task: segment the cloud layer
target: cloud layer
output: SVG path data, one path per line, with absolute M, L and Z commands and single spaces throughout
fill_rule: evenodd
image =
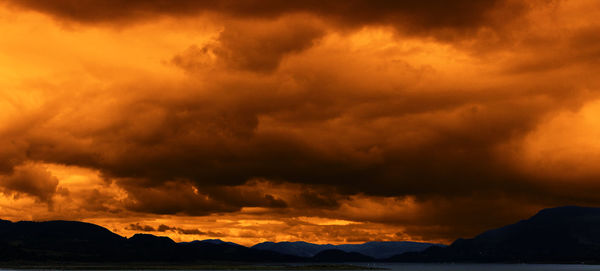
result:
M 12 219 L 80 219 L 97 222 L 127 234 L 139 231 L 159 232 L 183 239 L 217 237 L 248 243 L 269 239 L 329 242 L 356 242 L 370 240 L 422 240 L 447 242 L 526 217 L 539 208 L 566 204 L 599 205 L 596 162 L 599 158 L 597 111 L 599 80 L 595 77 L 600 49 L 597 36 L 600 26 L 594 19 L 600 8 L 594 1 L 533 1 L 526 5 L 515 1 L 441 1 L 401 2 L 343 1 L 287 3 L 276 1 L 2 1 L 0 31 L 8 37 L 1 43 L 0 70 L 0 167 L 1 210 Z M 36 209 L 24 215 L 25 208 Z

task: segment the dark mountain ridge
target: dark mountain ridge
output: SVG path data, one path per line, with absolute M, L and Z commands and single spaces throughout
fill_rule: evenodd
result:
M 285 254 L 303 257 L 312 257 L 323 251 L 334 249 L 346 252 L 356 252 L 370 257 L 376 259 L 384 259 L 389 257 L 407 252 L 417 252 L 422 251 L 432 246 L 445 246 L 440 244 L 425 243 L 404 241 L 386 241 L 382 242 L 374 241 L 361 244 L 343 244 L 339 245 L 323 244 L 316 244 L 299 241 L 294 242 L 264 242 L 255 245 L 251 248 L 273 251 Z
M 251 247 L 255 249 L 270 251 L 276 251 L 283 254 L 293 255 L 303 257 L 312 257 L 322 251 L 330 249 L 335 249 L 335 245 L 325 244 L 315 244 L 302 241 L 290 242 L 265 242 L 257 244 Z
M 389 258 L 388 261 L 411 262 L 491 262 L 568 263 L 600 263 L 600 208 L 567 206 L 542 210 L 530 218 L 507 226 L 487 231 L 471 239 L 459 239 L 446 248 L 432 247 L 420 252 L 406 253 Z
M 161 237 L 148 234 L 136 234 L 130 238 L 126 238 L 113 233 L 107 229 L 93 224 L 73 221 L 61 221 L 31 222 L 25 221 L 13 223 L 9 221 L 1 220 L 0 225 L 0 261 L 25 261 L 42 262 L 46 261 L 101 262 L 191 262 L 220 261 L 243 262 L 300 262 L 306 259 L 269 251 L 256 250 L 232 243 L 211 241 L 205 242 L 201 241 L 185 243 L 177 243 L 167 237 Z
M 447 247 L 425 244 L 429 245 L 425 250 L 406 252 L 384 259 L 380 256 L 401 246 L 412 245 L 406 242 L 372 242 L 356 245 L 320 245 L 303 242 L 260 243 L 251 248 L 219 240 L 209 240 L 177 243 L 167 237 L 161 237 L 148 234 L 137 234 L 129 238 L 122 237 L 100 226 L 84 222 L 62 221 L 32 222 L 28 221 L 14 222 L 0 220 L 0 263 L 23 262 L 37 263 L 54 262 L 90 262 L 103 263 L 146 262 L 181 263 L 232 262 L 358 262 L 381 261 L 404 262 L 500 262 L 559 263 L 600 263 L 600 208 L 569 206 L 542 210 L 530 218 L 510 225 L 484 232 L 471 239 L 459 239 Z M 308 256 L 296 256 L 281 247 L 288 248 Z M 371 253 L 382 253 L 373 257 Z
M 379 245 L 388 247 L 405 242 L 372 242 L 361 245 L 320 245 L 303 242 L 286 242 L 293 246 L 316 249 L 305 254 L 296 255 L 276 249 L 268 249 L 250 248 L 230 242 L 226 242 L 216 239 L 178 243 L 169 238 L 147 234 L 136 234 L 129 238 L 122 237 L 101 226 L 83 222 L 69 221 L 57 221 L 35 222 L 28 221 L 12 222 L 0 219 L 0 261 L 31 261 L 35 262 L 46 261 L 71 262 L 226 262 L 347 262 L 372 261 L 376 258 L 358 252 L 365 245 L 364 249 L 373 249 Z M 278 246 L 283 243 L 261 243 L 258 247 L 265 246 L 271 244 Z M 404 251 L 399 248 L 396 254 Z

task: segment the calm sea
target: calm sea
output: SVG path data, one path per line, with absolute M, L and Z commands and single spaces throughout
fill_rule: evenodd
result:
M 596 270 L 600 271 L 600 265 L 571 265 L 549 264 L 363 264 L 360 266 L 378 267 L 387 268 L 393 271 L 564 271 L 585 271 Z M 59 271 L 56 269 L 30 269 L 27 271 Z M 0 271 L 21 271 L 23 270 L 11 269 L 0 269 Z M 150 270 L 153 271 L 178 271 L 176 270 Z M 102 271 L 96 269 L 92 271 Z M 143 271 L 143 269 L 139 269 L 138 271 Z M 209 270 L 201 270 L 204 271 L 211 271 Z M 271 271 L 277 271 L 275 270 L 268 270 Z M 322 271 L 328 271 L 326 270 L 319 270 Z M 226 271 L 221 269 L 220 271 Z M 82 271 L 86 270 L 78 270 Z
M 388 268 L 394 271 L 560 271 L 565 270 L 569 271 L 600 270 L 600 265 L 564 265 L 548 264 L 550 265 L 542 264 L 390 264 L 388 265 L 376 265 L 379 267 L 383 267 Z

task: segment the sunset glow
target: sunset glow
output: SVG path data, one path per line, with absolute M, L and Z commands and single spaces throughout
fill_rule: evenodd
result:
M 302 241 L 334 244 L 408 240 L 446 243 L 525 218 L 542 208 L 566 205 L 600 206 L 600 59 L 600 2 L 595 0 L 473 1 L 397 1 L 386 6 L 367 1 L 232 1 L 0 0 L 0 218 L 10 220 L 78 220 L 96 223 L 126 237 L 142 232 L 168 236 L 177 241 L 220 239 L 249 246 L 262 241 Z

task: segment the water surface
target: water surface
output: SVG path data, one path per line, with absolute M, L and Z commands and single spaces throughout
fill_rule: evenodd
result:
M 365 267 L 376 268 L 385 268 L 394 271 L 591 271 L 600 270 L 600 265 L 573 265 L 551 264 L 415 264 L 411 263 L 397 264 L 366 263 L 362 264 L 351 264 Z M 213 269 L 207 268 L 183 268 L 187 270 L 218 271 L 231 270 L 237 271 L 246 270 L 264 270 L 260 268 L 254 269 L 235 268 Z M 75 269 L 79 271 L 100 271 L 104 270 L 121 271 L 130 271 L 133 269 L 124 269 L 120 270 L 96 268 L 92 269 L 80 268 Z M 157 269 L 155 268 L 145 269 L 143 267 L 135 271 L 182 271 L 182 269 Z M 37 268 L 33 269 L 25 269 L 30 271 L 53 271 L 64 270 L 57 268 Z M 23 271 L 24 269 L 0 268 L 0 271 Z M 265 268 L 264 271 L 290 271 L 284 269 L 280 270 L 276 269 L 270 268 Z M 306 268 L 307 271 L 321 270 L 326 271 L 330 269 L 322 269 Z M 340 269 L 333 269 L 332 267 L 331 271 L 340 271 Z M 304 270 L 300 268 L 294 271 L 299 271 Z
M 368 266 L 381 267 L 388 268 L 393 271 L 564 271 L 589 271 L 596 270 L 600 271 L 600 265 L 571 265 L 549 264 L 380 264 L 372 265 L 368 264 L 364 266 Z

